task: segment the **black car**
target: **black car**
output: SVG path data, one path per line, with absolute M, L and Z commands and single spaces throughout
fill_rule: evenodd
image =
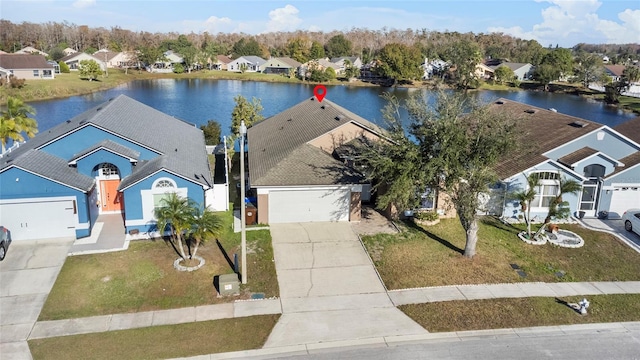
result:
M 0 261 L 4 260 L 6 253 L 11 242 L 10 232 L 4 226 L 0 226 Z

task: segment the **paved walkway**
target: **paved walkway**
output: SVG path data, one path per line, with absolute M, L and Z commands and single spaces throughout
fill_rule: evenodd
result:
M 608 219 L 586 218 L 577 220 L 583 226 L 589 229 L 609 233 L 615 236 L 627 244 L 631 248 L 640 253 L 640 235 L 625 230 L 623 221 L 620 219 Z
M 77 239 L 69 251 L 69 255 L 76 255 L 102 253 L 109 252 L 127 250 L 129 243 L 125 229 L 124 222 L 122 214 L 103 214 L 97 218 L 90 237 Z
M 282 306 L 282 315 L 263 347 L 267 348 L 342 340 L 362 339 L 387 335 L 423 335 L 427 331 L 396 308 L 388 296 L 374 266 L 358 238 L 348 223 L 306 223 L 302 224 L 281 224 L 271 225 L 272 241 Z

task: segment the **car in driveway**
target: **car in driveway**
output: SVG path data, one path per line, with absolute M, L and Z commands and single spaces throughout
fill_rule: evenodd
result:
M 625 211 L 622 217 L 623 222 L 626 230 L 631 232 L 635 232 L 636 234 L 640 235 L 640 209 L 630 209 Z
M 10 232 L 4 226 L 0 226 L 0 261 L 4 260 L 5 257 L 9 246 L 11 242 Z

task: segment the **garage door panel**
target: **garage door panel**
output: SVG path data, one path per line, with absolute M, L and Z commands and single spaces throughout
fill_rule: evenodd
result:
M 77 218 L 75 205 L 73 200 L 60 200 L 58 201 L 42 201 L 11 203 L 2 203 L 0 212 L 2 225 L 11 231 L 12 240 L 16 241 L 23 240 L 44 239 L 51 238 L 75 236 L 76 218 Z
M 621 216 L 627 210 L 633 208 L 640 208 L 640 187 L 615 187 L 613 191 L 610 205 L 609 209 L 609 213 L 611 217 Z
M 309 222 L 338 221 L 349 221 L 350 197 L 350 189 L 336 189 L 334 190 L 301 190 L 271 191 L 269 194 L 269 223 L 276 223 Z

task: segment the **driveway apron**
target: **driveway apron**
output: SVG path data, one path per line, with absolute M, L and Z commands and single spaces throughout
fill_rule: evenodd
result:
M 26 341 L 38 317 L 48 295 L 51 290 L 65 260 L 70 247 L 73 243 L 74 238 L 62 238 L 58 239 L 31 241 L 14 241 L 11 245 L 4 261 L 0 263 L 0 353 L 3 359 L 32 359 L 31 355 Z
M 343 340 L 353 340 L 385 336 L 426 334 L 425 330 L 395 307 L 388 296 L 369 257 L 349 223 L 310 223 L 276 224 L 271 225 L 275 261 L 282 306 L 282 315 L 265 344 L 265 348 Z

